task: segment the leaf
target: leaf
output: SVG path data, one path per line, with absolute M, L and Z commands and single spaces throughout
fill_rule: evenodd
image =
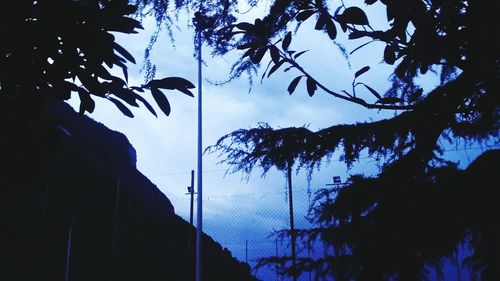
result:
M 365 86 L 377 99 L 381 100 L 382 98 L 382 96 L 375 90 L 369 86 L 363 83 L 359 83 Z
M 284 38 L 282 44 L 283 51 L 284 50 L 288 50 L 288 48 L 291 42 L 292 36 L 291 32 L 288 32 Z
M 362 68 L 355 73 L 355 78 L 356 78 L 368 71 L 371 68 L 368 66 L 366 66 Z
M 341 21 L 346 24 L 366 25 L 370 25 L 367 17 L 364 11 L 358 7 L 350 7 L 345 10 L 343 14 L 339 15 L 338 18 Z
M 326 22 L 325 24 L 327 33 L 329 36 L 331 40 L 333 40 L 335 39 L 337 35 L 337 31 L 334 22 L 330 19 L 332 18 L 327 18 Z
M 146 84 L 147 87 L 173 90 L 175 89 L 179 90 L 184 89 L 192 89 L 196 87 L 189 81 L 183 78 L 179 77 L 165 77 L 167 78 L 159 79 L 160 80 L 154 79 L 152 80 Z
M 296 17 L 296 20 L 299 21 L 304 21 L 308 19 L 310 17 L 315 13 L 315 10 L 311 10 L 313 9 L 309 10 L 304 10 L 298 13 Z
M 341 6 L 337 7 L 337 8 L 334 13 L 334 17 L 336 17 L 342 8 L 344 6 Z
M 311 78 L 308 77 L 306 82 L 307 88 L 308 93 L 310 97 L 312 97 L 317 89 L 317 84 L 315 80 Z
M 106 98 L 115 104 L 115 105 L 122 113 L 128 117 L 133 118 L 134 116 L 130 110 L 122 103 L 118 100 L 108 96 Z
M 355 30 L 353 31 L 348 35 L 348 39 L 353 40 L 353 39 L 357 39 L 363 37 L 367 35 L 366 31 Z
M 396 55 L 393 47 L 389 45 L 387 45 L 384 50 L 384 58 L 385 62 L 391 65 L 392 65 L 395 63 L 396 59 Z
M 322 30 L 324 27 L 326 23 L 327 18 L 328 17 L 323 14 L 321 14 L 316 23 L 315 28 L 317 30 Z
M 242 22 L 237 24 L 236 23 L 236 27 L 241 30 L 249 31 L 253 29 L 254 27 L 254 25 L 247 22 Z
M 126 59 L 135 64 L 136 63 L 134 58 L 127 50 L 117 43 L 115 42 L 113 42 L 113 48 L 119 53 Z
M 271 58 L 272 60 L 275 64 L 279 62 L 280 58 L 280 56 L 278 48 L 274 45 L 270 45 L 269 47 Z
M 365 4 L 370 5 L 371 5 L 377 2 L 377 0 L 365 0 Z
M 301 76 L 298 76 L 292 80 L 288 87 L 288 89 L 287 89 L 290 95 L 294 92 L 297 86 L 300 81 L 301 77 L 302 79 L 302 74 Z
M 77 91 L 79 95 L 80 101 L 79 113 L 82 114 L 86 111 L 90 113 L 94 112 L 95 107 L 95 103 L 91 97 L 89 92 L 83 88 L 79 87 L 78 87 Z
M 119 88 L 112 90 L 112 94 L 124 101 L 128 104 L 132 106 L 137 107 L 139 106 L 136 101 L 135 94 L 132 90 L 120 88 Z
M 309 51 L 310 50 L 306 50 L 299 52 L 293 56 L 294 58 L 295 59 L 296 59 L 302 55 L 303 54 Z
M 156 117 L 157 117 L 157 115 L 154 109 L 153 108 L 145 98 L 137 94 L 135 94 L 135 98 L 143 103 L 150 112 Z
M 387 97 L 379 99 L 376 103 L 385 104 L 394 104 L 400 102 L 402 102 L 402 99 L 395 97 Z
M 166 97 L 159 89 L 155 88 L 151 88 L 151 93 L 156 102 L 165 115 L 169 116 L 170 112 L 171 112 L 171 108 L 167 98 Z
M 282 66 L 285 61 L 286 60 L 282 60 L 280 61 L 271 68 L 267 76 L 268 77 Z
M 349 53 L 351 55 L 358 50 L 367 45 L 373 42 L 375 42 L 375 40 L 371 41 L 370 41 L 363 44 L 357 47 L 352 51 Z
M 251 58 L 252 63 L 257 64 L 259 64 L 266 52 L 268 48 L 265 46 L 266 47 L 261 47 L 257 49 L 254 53 L 250 55 L 250 60 Z

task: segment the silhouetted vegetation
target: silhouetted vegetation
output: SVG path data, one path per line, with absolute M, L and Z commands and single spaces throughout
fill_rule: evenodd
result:
M 289 259 L 269 259 L 262 262 L 277 262 L 287 265 L 289 275 L 297 271 L 315 271 L 321 276 L 332 276 L 339 280 L 426 280 L 429 276 L 429 267 L 440 269 L 445 259 L 451 257 L 459 244 L 464 243 L 473 249 L 466 262 L 480 280 L 499 280 L 498 266 L 500 259 L 500 225 L 495 217 L 494 186 L 484 179 L 493 180 L 491 166 L 498 162 L 498 152 L 486 152 L 464 171 L 442 157 L 444 150 L 462 143 L 499 146 L 499 95 L 500 31 L 492 4 L 485 1 L 436 1 L 432 0 L 382 1 L 365 1 L 365 5 L 383 5 L 388 26 L 386 30 L 374 30 L 365 9 L 344 1 L 273 1 L 266 16 L 253 22 L 241 22 L 220 28 L 226 43 L 245 52 L 232 70 L 235 77 L 259 67 L 266 53 L 271 59 L 264 72 L 263 79 L 281 69 L 298 71 L 299 75 L 291 80 L 287 90 L 292 95 L 303 79 L 308 94 L 326 93 L 339 99 L 371 109 L 398 110 L 394 117 L 378 121 L 352 124 L 339 124 L 314 132 L 304 128 L 273 129 L 264 124 L 256 128 L 237 130 L 221 138 L 210 150 L 219 152 L 224 162 L 232 165 L 232 171 L 250 172 L 256 164 L 266 171 L 271 167 L 283 167 L 291 154 L 298 168 L 306 168 L 310 173 L 322 160 L 341 150 L 341 159 L 349 166 L 359 159 L 361 153 L 366 152 L 381 163 L 381 172 L 372 178 L 352 176 L 352 183 L 339 190 L 326 190 L 319 193 L 311 209 L 311 219 L 319 228 L 297 232 L 304 239 L 321 239 L 330 250 L 328 258 L 317 260 L 304 260 L 295 268 L 290 268 Z M 346 33 L 350 40 L 369 39 L 360 43 L 360 48 L 370 48 L 369 42 L 377 41 L 387 44 L 380 57 L 386 64 L 395 65 L 391 78 L 392 86 L 382 92 L 360 81 L 362 75 L 369 75 L 370 65 L 355 71 L 352 89 L 331 89 L 310 74 L 296 59 L 309 54 L 290 48 L 295 34 L 288 29 L 307 20 L 315 22 L 315 29 L 324 32 L 335 44 L 339 32 Z M 425 92 L 416 78 L 430 73 L 440 78 L 440 85 Z

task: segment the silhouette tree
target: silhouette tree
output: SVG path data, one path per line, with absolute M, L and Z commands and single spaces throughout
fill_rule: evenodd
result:
M 181 77 L 168 77 L 160 79 L 150 79 L 142 85 L 129 85 L 128 80 L 127 63 L 135 63 L 133 56 L 115 41 L 115 33 L 131 34 L 142 28 L 140 22 L 132 17 L 138 8 L 125 0 L 87 0 L 71 1 L 23 0 L 21 1 L 3 1 L 0 6 L 4 14 L 0 20 L 3 27 L 0 33 L 2 40 L 0 48 L 0 125 L 6 138 L 0 139 L 0 146 L 10 168 L 3 174 L 8 178 L 13 177 L 13 182 L 20 178 L 20 174 L 37 173 L 42 155 L 58 141 L 56 135 L 61 131 L 59 126 L 65 126 L 54 121 L 42 118 L 41 111 L 48 98 L 67 102 L 73 95 L 78 95 L 80 102 L 79 110 L 80 114 L 92 113 L 95 107 L 94 100 L 99 98 L 111 101 L 126 117 L 134 117 L 130 107 L 138 107 L 141 103 L 156 117 L 155 109 L 146 100 L 145 95 L 150 93 L 164 114 L 169 115 L 171 108 L 168 100 L 162 90 L 176 90 L 193 97 L 190 90 L 195 86 Z M 122 76 L 111 68 L 121 70 Z M 11 149 L 17 147 L 23 149 Z
M 226 39 L 225 43 L 245 52 L 233 68 L 233 76 L 257 69 L 267 53 L 271 59 L 264 71 L 263 79 L 281 69 L 298 71 L 299 75 L 291 80 L 286 91 L 293 94 L 301 80 L 305 80 L 306 90 L 310 96 L 322 92 L 369 109 L 398 110 L 394 117 L 378 121 L 334 126 L 314 132 L 304 128 L 289 128 L 276 130 L 266 127 L 235 131 L 221 138 L 210 150 L 219 152 L 234 169 L 250 172 L 254 165 L 261 165 L 265 172 L 270 166 L 282 164 L 279 142 L 268 142 L 297 135 L 292 148 L 295 164 L 310 171 L 320 165 L 320 160 L 342 149 L 341 159 L 350 167 L 363 150 L 383 164 L 380 173 L 374 178 L 352 177 L 352 183 L 341 190 L 319 192 L 310 216 L 319 228 L 301 232 L 304 239 L 321 239 L 334 248 L 333 255 L 315 261 L 303 260 L 296 270 L 317 270 L 318 274 L 331 275 L 340 280 L 421 280 L 429 277 L 429 267 L 442 268 L 444 258 L 451 257 L 459 243 L 466 242 L 474 249 L 467 262 L 481 280 L 498 280 L 500 275 L 497 265 L 500 259 L 499 236 L 499 222 L 493 217 L 495 203 L 481 196 L 493 196 L 494 190 L 475 173 L 468 172 L 474 164 L 464 171 L 440 156 L 447 145 L 457 145 L 461 142 L 499 145 L 499 91 L 500 33 L 493 6 L 485 1 L 451 0 L 364 1 L 366 5 L 385 5 L 388 29 L 374 30 L 364 8 L 345 2 L 277 0 L 273 2 L 266 16 L 253 22 L 241 22 L 222 27 L 215 33 Z M 329 89 L 297 61 L 306 52 L 290 48 L 294 35 L 288 29 L 312 19 L 316 22 L 315 29 L 324 32 L 335 44 L 339 31 L 346 33 L 350 40 L 369 39 L 358 48 L 369 48 L 369 42 L 383 42 L 386 46 L 380 55 L 384 62 L 395 67 L 391 78 L 392 86 L 382 94 L 371 86 L 358 80 L 370 70 L 370 65 L 355 71 L 351 89 Z M 440 85 L 424 93 L 417 77 L 435 73 L 440 77 Z M 485 154 L 491 163 L 498 163 L 498 153 Z
M 306 139 L 304 135 L 309 133 L 305 128 L 288 128 L 280 130 L 275 130 L 266 124 L 262 124 L 257 128 L 246 130 L 239 130 L 223 137 L 213 146 L 208 147 L 205 151 L 214 152 L 217 150 L 221 150 L 229 155 L 220 162 L 235 166 L 233 166 L 232 172 L 243 170 L 248 176 L 256 165 L 263 168 L 263 176 L 273 167 L 285 173 L 287 180 L 289 207 L 290 231 L 287 233 L 290 235 L 291 255 L 291 269 L 296 268 L 296 233 L 294 223 L 293 201 L 292 170 L 295 160 L 302 151 L 296 150 L 304 144 L 300 143 Z M 292 277 L 297 281 L 298 274 L 292 271 Z M 240 149 L 240 145 L 250 148 L 250 151 Z M 231 145 L 226 144 L 227 139 L 231 140 Z

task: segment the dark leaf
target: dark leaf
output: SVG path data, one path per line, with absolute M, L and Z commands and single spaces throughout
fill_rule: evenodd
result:
M 299 12 L 296 17 L 296 20 L 299 21 L 304 21 L 306 20 L 315 13 L 315 10 L 305 10 L 300 12 Z
M 94 111 L 95 107 L 95 103 L 91 97 L 89 92 L 83 88 L 79 87 L 77 91 L 79 95 L 80 100 L 80 104 L 79 113 L 82 114 L 86 111 L 90 113 L 92 113 Z
M 363 83 L 360 84 L 364 85 L 378 100 L 382 99 L 382 96 L 375 90 L 369 86 Z
M 402 102 L 402 99 L 395 97 L 385 97 L 387 98 L 382 98 L 377 101 L 376 103 L 385 104 L 394 104 L 400 102 Z
M 122 89 L 117 89 L 113 90 L 112 94 L 124 101 L 128 104 L 132 106 L 137 107 L 139 106 L 136 101 L 135 95 L 136 95 L 132 90 L 126 89 L 120 88 Z
M 129 88 L 135 91 L 144 92 L 144 89 L 140 87 L 134 86 L 133 86 Z
M 294 59 L 296 59 L 302 55 L 303 54 L 307 52 L 308 52 L 308 50 L 304 50 L 304 51 L 299 52 L 294 55 Z
M 299 82 L 302 77 L 302 76 L 303 75 L 299 76 L 293 79 L 289 85 L 287 91 L 288 89 L 289 94 L 291 95 L 295 90 Z
M 253 29 L 254 27 L 254 25 L 247 22 L 240 22 L 242 23 L 238 23 L 236 26 L 238 29 L 248 31 Z
M 256 49 L 257 48 L 253 47 L 249 49 L 243 54 L 242 59 L 253 54 L 256 50 Z
M 367 5 L 371 5 L 377 2 L 377 0 L 365 0 L 365 2 Z
M 285 61 L 283 60 L 280 61 L 273 66 L 270 70 L 267 77 L 268 77 L 282 66 Z
M 339 22 L 342 30 L 344 31 L 342 32 L 346 32 L 347 30 L 347 24 L 343 22 Z
M 346 24 L 367 25 L 369 24 L 368 19 L 364 11 L 361 9 L 357 7 L 348 7 L 344 12 L 344 13 L 338 16 L 339 21 L 340 21 Z
M 272 60 L 275 64 L 279 62 L 280 58 L 280 56 L 279 51 L 277 47 L 273 45 L 272 45 L 270 46 L 269 47 L 270 53 Z
M 292 36 L 291 32 L 288 32 L 284 38 L 282 44 L 282 49 L 284 50 L 288 50 L 288 48 L 291 42 Z
M 353 31 L 349 34 L 348 38 L 351 39 L 351 40 L 360 38 L 365 36 L 368 34 L 365 31 L 355 30 Z
M 145 98 L 137 94 L 135 94 L 135 98 L 143 103 L 150 112 L 156 117 L 157 117 L 157 115 L 154 109 L 153 108 Z
M 124 48 L 122 46 L 115 42 L 113 42 L 113 46 L 115 50 L 119 53 L 125 58 L 131 62 L 135 64 L 135 60 L 133 56 Z
M 334 22 L 330 19 L 332 18 L 327 18 L 327 19 L 325 24 L 327 33 L 332 41 L 333 40 L 336 38 L 337 32 Z
M 384 50 L 384 58 L 385 62 L 391 65 L 392 65 L 395 63 L 396 59 L 396 55 L 394 49 L 394 48 L 389 45 L 387 45 Z
M 339 8 L 338 6 L 334 13 L 334 17 L 336 17 L 339 13 L 343 6 L 339 6 Z
M 106 98 L 115 104 L 116 107 L 126 116 L 132 118 L 134 117 L 133 113 L 122 103 L 118 100 L 108 96 Z
M 356 51 L 369 44 L 373 42 L 376 42 L 374 41 L 371 41 L 367 42 L 355 48 L 354 50 L 350 52 L 350 56 L 351 55 Z
M 368 66 L 366 66 L 362 68 L 355 73 L 355 78 L 356 78 L 368 71 L 371 68 Z
M 154 79 L 147 83 L 146 86 L 148 87 L 166 89 L 172 90 L 177 89 L 177 90 L 186 89 L 191 89 L 196 87 L 189 81 L 183 78 L 179 77 L 167 77 L 159 80 Z
M 171 112 L 171 108 L 167 98 L 166 97 L 159 89 L 155 88 L 151 88 L 151 93 L 156 102 L 165 115 L 169 116 L 170 112 Z
M 321 14 L 316 23 L 315 28 L 317 30 L 322 30 L 325 26 L 327 19 L 328 21 L 328 16 L 327 16 L 323 14 Z
M 251 56 L 250 54 L 250 58 L 253 64 L 259 64 L 260 63 L 268 48 L 265 46 L 266 47 L 261 47 L 256 50 Z
M 311 78 L 308 77 L 306 82 L 307 86 L 308 95 L 312 97 L 317 89 L 317 85 L 315 80 Z

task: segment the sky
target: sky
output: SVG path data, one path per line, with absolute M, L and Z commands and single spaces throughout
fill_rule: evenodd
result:
M 232 53 L 227 57 L 212 58 L 206 45 L 203 50 L 205 64 L 203 68 L 203 148 L 214 144 L 218 138 L 237 129 L 254 127 L 260 122 L 267 122 L 274 128 L 307 125 L 309 129 L 315 130 L 339 124 L 376 120 L 394 116 L 394 111 L 370 111 L 356 105 L 334 98 L 319 90 L 313 97 L 308 97 L 303 80 L 291 97 L 287 92 L 288 83 L 298 74 L 292 71 L 284 73 L 280 70 L 261 83 L 258 74 L 250 91 L 248 81 L 243 77 L 222 86 L 215 86 L 207 81 L 225 81 L 229 74 L 229 69 L 239 53 Z M 261 170 L 255 169 L 247 182 L 241 174 L 226 174 L 227 166 L 218 164 L 216 154 L 203 155 L 203 230 L 224 246 L 228 248 L 237 259 L 253 263 L 257 257 L 276 254 L 276 240 L 268 236 L 275 231 L 288 227 L 289 223 L 285 176 L 280 172 L 272 169 L 265 177 L 261 177 Z M 164 116 L 149 95 L 144 96 L 157 109 L 158 117 L 153 116 L 145 107 L 132 108 L 135 118 L 127 118 L 108 101 L 96 101 L 97 107 L 90 117 L 112 129 L 124 133 L 137 151 L 137 168 L 155 184 L 171 201 L 178 215 L 189 221 L 189 198 L 186 187 L 190 184 L 191 170 L 196 170 L 197 160 L 197 100 L 175 91 L 166 92 L 172 108 L 170 116 Z M 365 66 L 371 66 L 371 70 L 362 76 L 361 80 L 381 92 L 390 85 L 388 80 L 391 68 L 381 63 L 383 43 L 373 43 L 353 54 L 349 63 L 325 35 L 314 30 L 314 19 L 305 22 L 292 42 L 291 48 L 297 50 L 311 50 L 301 57 L 301 62 L 318 80 L 334 90 L 350 89 L 355 71 Z M 188 27 L 190 16 L 181 15 L 173 31 L 174 45 L 164 29 L 152 51 L 152 60 L 157 66 L 157 78 L 176 76 L 185 78 L 196 84 L 197 78 L 197 63 L 194 57 L 193 29 Z M 294 175 L 294 192 L 295 222 L 297 228 L 309 226 L 305 218 L 312 193 L 330 183 L 333 176 L 340 176 L 343 182 L 352 174 L 374 175 L 378 170 L 376 161 L 363 156 L 349 171 L 336 155 L 313 174 L 312 182 L 308 183 L 304 171 Z M 129 64 L 129 84 L 141 85 L 144 81 L 144 73 L 139 72 L 143 64 L 143 54 L 155 25 L 152 19 L 147 19 L 143 22 L 144 30 L 132 35 L 117 35 L 117 41 L 134 55 L 137 65 Z M 479 151 L 475 150 L 460 150 L 449 155 L 453 159 L 460 160 L 462 165 L 467 165 Z M 272 269 L 258 271 L 256 276 L 269 280 L 275 280 Z M 244 17 L 251 19 L 263 13 L 263 9 L 250 11 Z M 349 52 L 365 42 L 358 41 L 344 45 Z M 288 253 L 287 245 L 278 243 L 278 253 Z M 429 88 L 436 84 L 434 78 L 425 82 Z M 374 13 L 386 14 L 376 6 Z M 78 104 L 78 100 L 70 100 L 73 106 Z M 266 55 L 264 65 L 271 59 Z M 381 20 L 371 25 L 383 24 Z M 306 249 L 298 254 L 308 254 Z

